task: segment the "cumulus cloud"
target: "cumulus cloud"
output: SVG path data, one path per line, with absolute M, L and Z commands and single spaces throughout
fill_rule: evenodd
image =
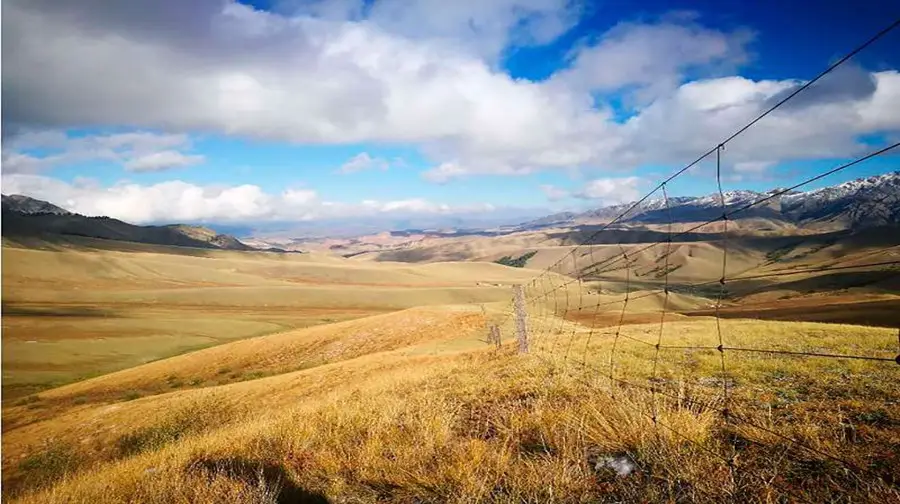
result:
M 858 66 L 849 63 L 836 68 L 825 78 L 812 84 L 805 90 L 784 104 L 784 108 L 801 108 L 821 104 L 826 104 L 845 101 L 858 101 L 870 98 L 875 92 L 877 88 L 875 77 Z M 797 91 L 804 83 L 799 82 L 770 97 L 770 104 L 775 104 Z
M 531 170 L 596 162 L 621 142 L 605 111 L 592 109 L 591 94 L 555 83 L 517 80 L 498 70 L 479 52 L 459 42 L 473 38 L 464 34 L 482 24 L 509 39 L 511 31 L 542 18 L 570 17 L 567 1 L 441 2 L 440 14 L 395 26 L 380 18 L 377 10 L 401 11 L 390 2 L 376 2 L 372 21 L 336 21 L 300 15 L 292 17 L 254 10 L 242 4 L 213 0 L 200 0 L 186 4 L 169 0 L 145 10 L 138 2 L 63 2 L 10 0 L 6 7 L 7 28 L 3 34 L 9 50 L 3 82 L 4 117 L 9 123 L 63 127 L 73 124 L 119 125 L 224 132 L 230 134 L 307 143 L 377 142 L 418 142 L 437 163 L 458 165 L 457 173 L 525 173 Z M 562 31 L 542 28 L 544 21 L 531 25 L 534 40 L 547 41 Z M 409 5 L 406 14 L 430 10 L 425 0 Z M 625 32 L 641 28 L 638 24 L 620 29 L 623 33 L 609 43 L 630 40 Z M 617 79 L 624 84 L 645 77 L 623 72 Z M 606 74 L 619 74 L 615 66 L 606 69 Z M 679 67 L 675 57 L 667 65 Z
M 803 81 L 797 80 L 753 80 L 727 74 L 745 62 L 753 34 L 746 30 L 722 31 L 703 26 L 700 19 L 682 16 L 648 23 L 624 23 L 593 40 L 586 40 L 572 53 L 568 67 L 543 82 L 515 79 L 500 70 L 496 60 L 511 44 L 546 43 L 567 32 L 582 11 L 581 3 L 561 0 L 515 0 L 440 2 L 436 0 L 398 0 L 285 3 L 277 12 L 265 12 L 228 0 L 161 0 L 56 2 L 51 0 L 9 0 L 4 3 L 3 120 L 11 129 L 109 125 L 185 132 L 206 131 L 270 140 L 323 144 L 380 142 L 418 145 L 434 167 L 424 177 L 438 183 L 473 174 L 528 174 L 539 170 L 582 168 L 608 172 L 625 171 L 644 164 L 672 165 L 689 160 L 714 145 Z M 859 135 L 900 131 L 900 115 L 892 112 L 900 101 L 900 78 L 895 70 L 871 72 L 856 68 L 855 73 L 830 75 L 817 84 L 818 94 L 801 105 L 780 110 L 730 144 L 725 155 L 729 165 L 854 155 L 864 148 Z M 630 99 L 633 113 L 624 121 L 608 105 L 609 92 Z M 39 171 L 42 163 L 24 157 L 13 162 L 21 172 Z
M 491 211 L 496 208 L 489 204 L 453 205 L 438 203 L 419 198 L 390 201 L 369 200 L 352 203 L 323 200 L 315 190 L 306 188 L 287 189 L 279 193 L 267 193 L 257 185 L 249 184 L 231 186 L 211 185 L 199 185 L 177 180 L 150 185 L 142 185 L 124 182 L 105 187 L 89 179 L 80 179 L 70 183 L 50 177 L 27 174 L 15 174 L 3 177 L 4 193 L 26 195 L 51 202 L 72 211 L 86 215 L 105 215 L 136 223 L 280 221 L 291 221 L 368 216 L 375 214 L 396 215 L 449 215 Z
M 629 202 L 639 199 L 642 193 L 641 188 L 643 184 L 643 178 L 631 176 L 633 177 L 611 178 L 603 178 L 591 180 L 585 185 L 583 189 L 575 193 L 574 196 L 582 199 L 595 200 L 604 205 L 611 205 Z
M 376 169 L 384 171 L 388 169 L 389 165 L 387 160 L 369 155 L 367 152 L 362 152 L 353 157 L 341 166 L 337 171 L 343 174 L 348 174 L 371 169 Z
M 59 131 L 46 130 L 25 132 L 3 141 L 2 168 L 4 174 L 25 173 L 35 174 L 59 165 L 83 163 L 93 161 L 108 161 L 122 164 L 126 170 L 137 172 L 148 171 L 159 171 L 201 163 L 206 159 L 201 155 L 186 154 L 177 149 L 186 149 L 190 147 L 190 140 L 186 134 L 161 134 L 149 132 L 137 132 L 79 136 L 71 136 Z
M 572 195 L 567 191 L 552 185 L 541 185 L 539 187 L 549 201 L 558 201 L 569 197 Z
M 496 59 L 510 43 L 520 46 L 548 43 L 565 33 L 575 25 L 585 9 L 582 0 L 458 0 L 451 2 L 440 0 L 378 0 L 372 3 L 360 0 L 286 0 L 277 4 L 281 12 L 309 15 L 324 19 L 342 21 L 366 21 L 392 33 L 411 39 L 439 39 L 492 60 Z
M 676 87 L 681 81 L 684 72 L 701 69 L 715 70 L 720 67 L 731 69 L 747 61 L 746 46 L 754 35 L 746 30 L 727 32 L 703 27 L 692 20 L 681 17 L 652 24 L 621 23 L 603 35 L 598 43 L 582 46 L 575 50 L 571 66 L 553 77 L 555 81 L 583 91 L 615 91 L 627 86 L 643 88 L 643 98 L 650 98 Z
M 176 151 L 166 150 L 136 157 L 125 162 L 124 166 L 126 170 L 134 172 L 149 172 L 162 171 L 174 168 L 185 167 L 201 163 L 206 159 L 201 155 L 187 155 Z

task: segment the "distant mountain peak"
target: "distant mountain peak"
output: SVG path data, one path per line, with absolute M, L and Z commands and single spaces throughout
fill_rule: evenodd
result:
M 696 197 L 649 198 L 639 204 L 632 202 L 597 208 L 579 214 L 563 213 L 522 224 L 521 228 L 538 228 L 550 225 L 561 226 L 597 222 L 608 222 L 618 218 L 628 211 L 618 222 L 625 225 L 661 224 L 668 222 L 696 222 L 711 221 L 720 217 L 723 203 L 728 211 L 740 210 L 739 219 L 756 218 L 796 225 L 813 222 L 823 222 L 833 226 L 852 227 L 900 223 L 900 170 L 854 180 L 831 186 L 804 192 L 777 188 L 762 192 L 747 190 L 733 190 Z
M 68 215 L 72 213 L 46 201 L 40 200 L 19 194 L 2 195 L 2 210 L 15 212 L 28 215 L 41 214 Z
M 68 211 L 48 202 L 21 195 L 2 195 L 2 209 L 5 216 L 2 231 L 4 235 L 70 235 L 113 240 L 175 246 L 237 250 L 255 250 L 230 235 L 220 234 L 206 227 L 181 224 L 162 226 L 141 226 L 130 224 L 110 217 L 89 217 Z

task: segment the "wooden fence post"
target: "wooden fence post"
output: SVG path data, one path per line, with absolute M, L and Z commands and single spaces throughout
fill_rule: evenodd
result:
M 516 323 L 516 329 L 518 344 L 518 349 L 519 353 L 528 353 L 527 317 L 524 289 L 523 285 L 514 285 L 514 307 Z

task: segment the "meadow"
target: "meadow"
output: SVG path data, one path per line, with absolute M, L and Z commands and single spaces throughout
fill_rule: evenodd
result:
M 292 340 L 273 337 L 246 362 L 259 362 L 269 355 L 272 375 L 223 385 L 171 386 L 171 374 L 178 368 L 198 377 L 224 367 L 236 370 L 250 348 L 224 350 L 190 365 L 164 361 L 49 391 L 4 412 L 4 483 L 5 493 L 21 502 L 371 502 L 385 500 L 404 502 L 581 502 L 610 501 L 715 502 L 889 501 L 897 496 L 897 365 L 880 362 L 798 359 L 767 355 L 727 356 L 732 420 L 723 419 L 719 355 L 714 351 L 668 352 L 651 372 L 652 350 L 620 337 L 612 381 L 608 372 L 615 327 L 593 335 L 586 365 L 564 351 L 571 337 L 581 347 L 588 336 L 573 324 L 544 334 L 528 355 L 517 355 L 509 343 L 497 351 L 480 341 L 479 313 L 462 307 L 452 310 L 406 311 L 373 319 L 370 334 L 380 344 L 335 356 L 319 338 L 304 335 L 326 327 L 299 330 Z M 725 321 L 730 341 L 762 347 L 777 345 L 798 351 L 815 348 L 836 352 L 865 348 L 874 356 L 892 356 L 896 350 L 893 331 L 852 326 L 743 320 Z M 670 344 L 698 341 L 714 333 L 714 319 L 674 320 L 665 327 Z M 402 316 L 406 321 L 430 319 L 435 331 L 423 339 L 395 333 L 377 319 Z M 623 334 L 636 340 L 657 332 L 659 324 L 626 325 Z M 623 478 L 604 463 L 617 457 L 630 461 L 635 472 Z M 315 354 L 323 363 L 310 368 L 302 363 Z M 147 395 L 135 399 L 124 392 L 135 388 Z M 656 392 L 639 385 L 658 384 Z M 353 321 L 361 329 L 369 319 Z M 297 362 L 295 371 L 282 363 Z
M 218 344 L 291 329 L 341 321 L 421 305 L 504 300 L 509 290 L 478 282 L 509 283 L 526 277 L 528 273 L 488 264 L 471 264 L 467 266 L 358 264 L 319 254 L 282 254 L 202 250 L 70 237 L 52 242 L 19 243 L 4 238 L 2 283 L 3 313 L 3 396 L 7 399 Z
M 548 273 L 542 280 L 559 288 L 550 297 L 533 281 L 525 289 L 530 352 L 518 354 L 508 286 L 533 279 L 534 271 L 488 263 L 438 263 L 417 265 L 337 259 L 324 256 L 213 252 L 191 256 L 167 250 L 112 250 L 82 243 L 73 249 L 45 251 L 4 246 L 4 264 L 30 264 L 34 269 L 4 270 L 4 300 L 13 293 L 13 320 L 57 348 L 61 373 L 82 365 L 75 352 L 116 352 L 78 345 L 74 336 L 52 339 L 67 329 L 87 342 L 105 330 L 135 339 L 146 322 L 154 349 L 195 337 L 210 337 L 207 347 L 135 365 L 123 355 L 112 372 L 3 400 L 2 481 L 5 500 L 27 503 L 112 502 L 284 503 L 300 502 L 895 502 L 900 496 L 900 403 L 897 329 L 834 323 L 761 320 L 740 316 L 736 303 L 728 319 L 709 316 L 710 299 L 607 280 L 574 282 L 563 273 Z M 503 345 L 486 342 L 489 324 L 498 325 Z M 829 296 L 786 299 L 812 307 Z M 150 353 L 123 340 L 121 348 L 133 348 L 135 360 Z M 102 276 L 86 268 L 94 261 L 109 265 Z M 878 291 L 869 295 L 894 304 L 897 298 Z M 846 304 L 859 292 L 850 290 L 835 298 Z M 107 317 L 93 311 L 128 312 L 130 317 Z M 89 294 L 72 293 L 72 286 L 89 286 Z

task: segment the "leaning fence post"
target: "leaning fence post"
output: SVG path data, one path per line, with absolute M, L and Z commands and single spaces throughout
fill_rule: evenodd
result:
M 523 285 L 516 285 L 513 287 L 514 293 L 514 305 L 516 324 L 516 328 L 519 353 L 528 353 L 528 342 L 526 318 L 527 318 L 524 289 Z

